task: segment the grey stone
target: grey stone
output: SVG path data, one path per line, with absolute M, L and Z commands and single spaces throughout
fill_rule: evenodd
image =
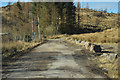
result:
M 91 45 L 91 43 L 90 42 L 86 42 L 85 44 L 85 48 L 88 49 L 90 49 Z
M 106 53 L 104 53 L 100 56 L 107 57 L 109 55 Z
M 76 44 L 79 44 L 79 41 L 76 41 Z
M 77 39 L 75 39 L 75 42 L 77 42 Z
M 80 45 L 81 44 L 83 47 L 85 45 L 85 41 L 81 41 Z
M 113 53 L 109 54 L 107 58 L 111 61 L 112 60 L 116 59 L 117 55 L 117 53 Z
M 72 37 L 70 40 L 73 41 Z
M 81 43 L 81 40 L 78 40 L 79 43 Z

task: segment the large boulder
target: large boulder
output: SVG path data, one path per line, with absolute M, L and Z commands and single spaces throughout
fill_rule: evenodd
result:
M 100 45 L 98 45 L 92 44 L 90 47 L 90 51 L 95 52 L 101 52 L 101 50 L 102 50 Z

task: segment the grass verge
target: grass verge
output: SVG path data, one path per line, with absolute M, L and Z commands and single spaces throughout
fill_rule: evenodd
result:
M 90 33 L 84 34 L 80 34 L 70 35 L 69 38 L 71 38 L 83 41 L 84 40 L 89 41 L 87 42 L 98 43 L 119 43 L 120 42 L 120 38 L 118 36 L 118 28 L 112 28 L 107 30 L 106 30 L 102 32 Z
M 44 43 L 46 41 L 44 40 L 40 40 L 42 41 L 37 42 L 39 41 L 27 42 L 19 41 L 15 42 L 3 43 L 2 44 L 2 56 L 3 62 L 7 60 L 7 61 L 11 61 L 11 60 L 16 59 L 20 56 L 21 56 L 30 51 L 34 48 Z M 8 60 L 8 59 L 9 59 L 9 60 Z

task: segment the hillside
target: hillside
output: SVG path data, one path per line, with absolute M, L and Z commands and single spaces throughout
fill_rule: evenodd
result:
M 90 33 L 84 34 L 80 34 L 76 35 L 76 34 L 70 36 L 70 38 L 71 38 L 83 41 L 84 40 L 89 41 L 87 42 L 98 43 L 116 43 L 120 42 L 118 36 L 118 28 L 113 28 L 105 30 L 102 32 Z
M 112 13 L 106 13 L 102 11 L 97 11 L 89 9 L 84 8 L 80 9 L 79 15 L 80 13 L 80 20 L 82 25 L 83 23 L 84 27 L 95 28 L 101 28 L 102 30 L 112 28 L 114 28 L 118 26 L 117 22 L 118 20 L 118 14 Z M 75 13 L 78 14 L 78 12 Z
M 28 8 L 31 3 L 26 3 L 28 4 L 21 3 L 21 7 L 25 9 L 22 10 L 22 15 L 20 20 L 19 15 L 19 11 L 17 6 L 16 5 L 18 4 L 14 3 L 12 6 L 11 4 L 10 11 L 8 6 L 4 7 L 2 7 L 2 32 L 5 33 L 10 33 L 10 37 L 3 36 L 3 40 L 5 38 L 6 41 L 6 38 L 10 38 L 8 39 L 12 38 L 12 40 L 15 40 L 16 37 L 19 36 L 20 40 L 23 40 L 25 35 L 28 34 L 29 35 L 33 33 L 31 32 L 32 30 L 31 26 L 32 24 L 32 20 L 31 22 L 30 18 L 26 19 L 28 18 L 26 17 L 31 17 L 26 14 L 29 12 L 29 8 Z
M 57 16 L 51 10 L 50 14 L 53 13 L 51 16 L 51 17 L 53 16 L 54 17 L 50 19 L 54 19 L 52 23 L 54 24 L 49 24 L 49 15 L 47 14 L 45 15 L 46 19 L 45 21 L 44 15 L 40 20 L 40 26 L 41 36 L 44 35 L 65 34 L 67 30 L 70 34 L 70 32 L 73 34 L 88 33 L 99 32 L 108 29 L 113 28 L 117 28 L 118 24 L 117 25 L 118 18 L 118 14 L 111 13 L 107 13 L 102 11 L 97 11 L 90 9 L 84 8 L 80 8 L 80 10 L 78 13 L 76 9 L 75 13 L 76 19 L 76 24 L 74 21 L 74 25 L 73 27 L 70 23 L 71 26 L 66 27 L 65 22 L 63 22 L 63 25 L 59 19 L 58 22 L 56 22 L 54 21 L 58 21 L 57 20 L 57 17 L 61 18 L 60 17 L 58 13 Z M 10 38 L 14 37 L 14 39 L 19 38 L 21 40 L 23 40 L 25 35 L 27 35 L 31 36 L 33 34 L 32 31 L 32 3 L 20 3 L 21 9 L 22 7 L 21 13 L 17 5 L 17 3 L 12 4 L 9 11 L 9 6 L 3 7 L 2 8 L 2 29 L 3 33 L 10 33 L 11 35 L 12 36 L 8 38 Z M 36 36 L 39 36 L 37 35 L 38 33 L 37 24 L 35 24 L 34 27 L 34 32 L 36 32 Z M 77 16 L 79 12 L 80 17 L 80 26 L 76 26 L 78 25 Z M 53 5 L 49 3 L 45 3 L 49 6 Z M 34 18 L 34 21 L 37 22 L 37 18 Z M 41 17 L 41 13 L 39 11 L 40 15 Z M 51 5 L 48 5 L 49 4 Z

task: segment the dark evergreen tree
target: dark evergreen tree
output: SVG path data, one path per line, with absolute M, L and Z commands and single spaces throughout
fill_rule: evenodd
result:
M 50 3 L 50 6 L 49 6 L 51 9 L 51 24 L 54 25 L 58 25 L 58 21 L 59 17 L 58 10 L 54 2 Z
M 41 5 L 42 9 L 41 7 L 40 18 L 40 23 L 42 26 L 43 27 L 48 27 L 46 26 L 50 25 L 51 21 L 51 17 L 49 12 L 51 11 L 48 9 L 48 6 L 46 2 L 43 2 Z
M 69 34 L 73 34 L 75 31 L 75 26 L 74 28 L 75 24 L 75 21 L 76 23 L 75 18 L 75 9 L 76 11 L 74 4 L 73 6 L 73 2 L 66 2 L 65 6 L 64 7 L 64 20 L 65 26 L 64 24 L 65 32 L 65 33 Z
M 11 2 L 8 2 L 8 9 L 10 12 L 11 8 Z
M 68 34 L 72 34 L 74 31 L 75 17 L 75 5 L 74 7 L 73 2 L 61 2 L 59 3 L 54 3 L 58 6 L 56 6 L 58 9 L 59 17 L 59 21 L 60 25 L 59 30 L 60 33 L 65 34 L 65 33 Z
M 18 9 L 21 10 L 22 10 L 21 4 L 20 4 L 19 0 L 18 0 L 17 5 Z
M 19 17 L 18 18 L 22 20 L 22 8 L 20 3 L 19 0 L 18 0 L 17 4 L 18 12 Z
M 80 27 L 80 3 L 78 1 L 76 10 L 77 14 L 77 19 L 78 27 Z
M 59 18 L 58 17 L 59 22 L 59 26 L 58 31 L 60 33 L 65 33 L 63 27 L 64 29 L 64 23 L 63 25 L 64 21 L 64 16 L 63 18 L 64 14 L 63 12 L 64 8 L 65 2 L 57 2 L 55 3 L 57 10 L 58 8 L 58 12 Z

